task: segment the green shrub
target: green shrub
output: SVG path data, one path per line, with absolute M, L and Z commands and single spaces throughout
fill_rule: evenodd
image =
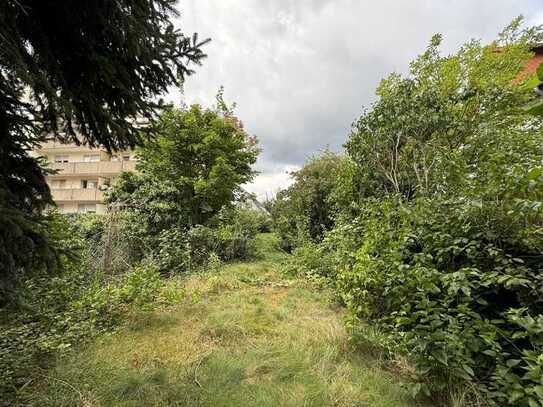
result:
M 136 266 L 128 273 L 124 276 L 119 289 L 119 297 L 122 302 L 133 305 L 143 307 L 151 306 L 160 293 L 160 290 L 164 283 L 157 268 L 150 264 Z
M 319 245 L 312 242 L 307 242 L 294 250 L 287 264 L 287 269 L 294 274 L 299 274 L 307 276 L 315 276 L 327 278 L 331 278 L 334 271 L 334 267 L 330 258 L 327 254 L 325 245 Z
M 104 236 L 107 227 L 106 222 L 106 217 L 101 214 L 92 214 L 73 214 L 65 215 L 68 222 L 72 224 L 79 236 L 90 244 L 93 243 L 97 244 L 100 243 Z
M 216 230 L 205 226 L 200 225 L 192 228 L 187 232 L 188 247 L 190 258 L 190 267 L 194 268 L 205 264 L 212 253 L 217 253 L 219 250 L 219 243 L 217 237 Z
M 345 157 L 334 153 L 328 150 L 324 150 L 319 154 L 308 159 L 301 169 L 290 174 L 294 182 L 286 189 L 279 192 L 274 200 L 267 203 L 272 216 L 274 230 L 281 238 L 281 249 L 290 252 L 307 241 L 320 242 L 327 231 L 334 227 L 334 203 L 330 198 L 336 186 L 340 168 L 343 164 Z
M 215 264 L 218 261 L 230 261 L 250 258 L 255 252 L 255 238 L 261 226 L 261 219 L 257 215 L 257 211 L 241 207 L 225 208 L 206 225 L 197 225 L 189 229 L 165 229 L 152 239 L 154 248 L 146 258 L 155 265 L 160 273 L 164 275 L 170 275 L 189 272 L 208 267 L 211 263 Z
M 0 310 L 0 399 L 10 399 L 33 377 L 36 367 L 47 367 L 51 356 L 70 348 L 76 344 L 90 339 L 116 325 L 120 317 L 120 311 L 118 307 L 114 288 L 104 280 L 104 276 L 94 273 L 83 273 L 74 266 L 53 277 L 37 277 L 25 280 L 19 292 L 19 304 Z
M 226 261 L 246 259 L 254 255 L 255 251 L 255 239 L 258 232 L 262 225 L 261 212 L 256 210 L 241 206 L 223 208 L 218 215 L 209 221 L 207 236 L 206 240 L 209 248 L 208 253 L 216 253 L 221 260 Z M 199 233 L 203 234 L 203 230 Z
M 270 215 L 266 212 L 262 210 L 252 210 L 252 216 L 257 226 L 257 231 L 260 233 L 271 233 L 273 228 L 272 220 Z
M 161 274 L 166 275 L 172 275 L 185 272 L 190 269 L 190 254 L 189 245 L 186 232 L 179 229 L 167 229 L 160 232 L 156 239 L 156 247 L 151 257 L 153 263 Z
M 380 215 L 366 218 L 364 242 L 356 253 L 354 265 L 341 270 L 337 277 L 338 288 L 352 315 L 372 321 L 394 339 L 397 349 L 409 354 L 416 363 L 420 377 L 419 389 L 426 392 L 439 391 L 452 384 L 470 381 L 495 405 L 513 404 L 531 406 L 542 405 L 541 365 L 543 361 L 543 263 L 541 234 L 535 230 L 527 236 L 525 224 L 510 222 L 516 212 L 512 206 L 506 211 L 490 202 L 481 207 L 478 203 L 462 200 L 418 200 L 410 205 L 391 199 L 375 205 L 373 212 Z

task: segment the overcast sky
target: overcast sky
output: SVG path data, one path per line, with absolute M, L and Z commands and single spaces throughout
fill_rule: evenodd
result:
M 375 1 L 355 0 L 180 0 L 179 7 L 182 14 L 179 24 L 184 33 L 198 32 L 202 38 L 210 37 L 213 41 L 205 49 L 209 56 L 195 74 L 188 79 L 185 88 L 185 103 L 200 103 L 206 106 L 212 105 L 219 85 L 225 86 L 225 100 L 238 102 L 236 112 L 245 124 L 247 130 L 258 137 L 263 150 L 256 166 L 261 173 L 247 189 L 264 198 L 290 182 L 287 172 L 302 165 L 306 158 L 328 146 L 339 152 L 348 135 L 351 124 L 374 99 L 374 91 L 380 80 L 392 72 L 405 73 L 409 62 L 423 51 L 434 32 L 444 35 L 443 51 L 450 54 L 471 37 L 489 41 L 516 16 L 522 14 L 532 23 L 543 23 L 543 2 L 539 0 L 382 0 Z

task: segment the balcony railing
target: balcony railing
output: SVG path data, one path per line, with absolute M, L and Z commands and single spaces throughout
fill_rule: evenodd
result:
M 104 196 L 104 192 L 99 189 L 69 189 L 51 189 L 53 200 L 57 202 L 60 201 L 76 201 L 103 202 Z
M 129 161 L 107 161 L 85 162 L 50 163 L 49 168 L 53 169 L 58 171 L 56 175 L 80 175 L 91 174 L 95 175 L 106 174 L 117 174 L 123 171 L 135 171 L 135 165 L 136 161 L 131 160 Z

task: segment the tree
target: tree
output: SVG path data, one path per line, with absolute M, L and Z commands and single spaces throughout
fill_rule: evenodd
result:
M 351 162 L 341 172 L 349 178 L 335 191 L 343 203 L 356 200 L 355 210 L 341 217 L 317 254 L 327 253 L 335 262 L 337 288 L 353 318 L 376 324 L 413 362 L 419 374 L 418 392 L 440 392 L 455 382 L 466 382 L 486 399 L 484 405 L 540 405 L 541 361 L 535 358 L 542 353 L 541 330 L 531 330 L 527 321 L 541 321 L 543 312 L 541 266 L 543 259 L 543 119 L 526 114 L 522 107 L 531 97 L 530 78 L 519 75 L 530 55 L 531 46 L 540 36 L 542 27 L 521 31 L 517 19 L 494 43 L 487 46 L 471 41 L 453 55 L 444 57 L 439 54 L 440 37 L 434 37 L 427 51 L 413 62 L 409 77 L 390 75 L 378 89 L 379 100 L 357 121 L 346 147 Z
M 29 270 L 29 264 L 53 264 L 55 255 L 46 233 L 42 210 L 53 202 L 39 160 L 30 157 L 27 152 L 44 140 L 45 135 L 51 135 L 61 141 L 99 145 L 111 150 L 133 147 L 141 142 L 144 134 L 138 126 L 137 119 L 152 119 L 157 113 L 158 104 L 155 99 L 181 77 L 191 74 L 189 63 L 199 64 L 205 55 L 200 48 L 209 40 L 199 41 L 197 35 L 188 38 L 173 26 L 172 18 L 178 14 L 174 7 L 176 0 L 92 0 L 81 2 L 62 0 L 52 2 L 36 0 L 6 0 L 0 4 L 0 248 L 0 294 L 5 293 L 17 275 Z
M 108 198 L 108 203 L 117 203 L 129 211 L 137 213 L 146 230 L 146 234 L 152 235 L 168 228 L 184 228 L 204 224 L 224 207 L 232 203 L 241 191 L 241 185 L 251 180 L 255 174 L 251 167 L 256 161 L 258 153 L 256 138 L 248 135 L 239 120 L 229 112 L 204 109 L 195 104 L 186 111 L 174 108 L 167 109 L 161 116 L 156 126 L 158 137 L 154 140 L 147 143 L 138 150 L 139 161 L 137 165 L 140 174 L 124 174 L 114 188 Z
M 271 208 L 271 213 L 276 227 L 283 240 L 282 244 L 285 249 L 292 249 L 299 233 L 307 233 L 309 238 L 315 241 L 320 241 L 323 237 L 326 230 L 330 230 L 334 225 L 334 204 L 330 198 L 337 182 L 338 171 L 345 158 L 326 149 L 320 154 L 309 159 L 300 170 L 291 173 L 294 183 L 286 189 L 279 192 Z
M 426 52 L 412 63 L 410 75 L 406 78 L 393 73 L 380 84 L 377 92 L 379 99 L 355 124 L 346 146 L 348 154 L 355 164 L 354 179 L 367 184 L 357 190 L 367 190 L 369 194 L 396 193 L 408 198 L 446 192 L 452 193 L 457 186 L 484 175 L 488 167 L 484 152 L 493 144 L 503 143 L 517 149 L 526 143 L 516 144 L 510 142 L 512 128 L 531 140 L 541 124 L 529 119 L 526 114 L 518 114 L 519 108 L 532 96 L 524 86 L 516 80 L 526 60 L 530 58 L 530 46 L 539 33 L 532 31 L 519 31 L 516 19 L 493 44 L 485 46 L 476 41 L 467 42 L 456 55 L 441 56 L 439 52 L 441 36 L 435 35 Z M 520 125 L 531 121 L 531 125 L 524 127 Z

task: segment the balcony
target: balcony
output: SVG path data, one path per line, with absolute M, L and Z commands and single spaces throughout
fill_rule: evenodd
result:
M 52 196 L 55 202 L 68 201 L 99 202 L 103 202 L 104 196 L 104 192 L 98 189 L 69 189 L 51 189 Z
M 135 171 L 135 165 L 136 161 L 131 160 L 129 161 L 107 161 L 85 162 L 52 163 L 50 163 L 49 168 L 59 171 L 54 175 L 88 175 L 117 174 L 123 171 Z
M 74 143 L 62 143 L 58 141 L 54 140 L 48 140 L 40 144 L 39 150 L 44 151 L 44 150 L 65 151 L 63 150 L 70 151 L 86 151 L 91 150 L 88 146 L 84 145 L 77 145 Z M 99 151 L 99 149 L 92 149 L 93 150 Z

